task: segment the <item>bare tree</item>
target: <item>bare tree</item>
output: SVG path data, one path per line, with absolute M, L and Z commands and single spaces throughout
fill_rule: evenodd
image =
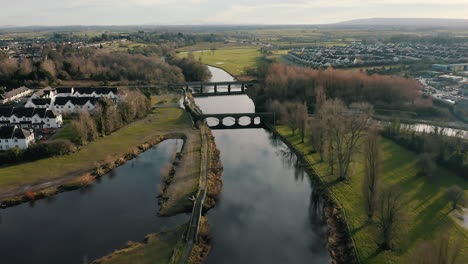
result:
M 460 187 L 456 185 L 454 185 L 450 187 L 445 191 L 445 194 L 447 198 L 451 203 L 452 201 L 452 210 L 456 210 L 459 204 L 460 205 L 464 205 L 466 202 L 466 196 L 463 189 Z
M 296 102 L 286 102 L 281 105 L 281 122 L 286 125 L 290 128 L 293 135 L 295 135 L 295 132 L 302 127 L 305 129 L 304 123 L 307 119 L 307 107 L 305 104 Z
M 368 132 L 365 142 L 364 151 L 364 156 L 365 172 L 363 184 L 363 193 L 365 205 L 366 212 L 369 220 L 371 220 L 373 217 L 377 203 L 380 180 L 382 157 L 380 147 L 380 138 L 377 131 L 376 127 L 371 127 Z
M 372 106 L 366 103 L 357 103 L 351 105 L 351 109 L 347 109 L 340 100 L 335 99 L 326 102 L 322 109 L 322 114 L 326 125 L 329 138 L 329 156 L 333 155 L 329 162 L 336 160 L 339 172 L 339 178 L 342 180 L 346 180 L 349 173 L 349 167 L 354 154 L 359 150 L 360 141 L 364 134 L 363 132 L 368 128 L 372 111 Z
M 322 161 L 324 160 L 325 144 L 327 139 L 326 134 L 326 128 L 324 125 L 323 121 L 316 118 L 310 120 L 308 125 L 310 133 L 310 141 L 312 145 L 314 148 L 314 150 L 318 152 L 320 156 L 320 160 Z
M 381 249 L 386 250 L 390 250 L 394 249 L 396 242 L 404 232 L 404 227 L 405 217 L 403 208 L 402 195 L 400 191 L 393 187 L 389 187 L 382 190 L 379 201 L 378 215 L 376 223 L 378 240 L 379 245 Z

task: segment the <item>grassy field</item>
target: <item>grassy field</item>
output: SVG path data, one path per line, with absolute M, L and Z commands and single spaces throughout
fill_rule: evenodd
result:
M 146 118 L 128 125 L 108 136 L 100 138 L 96 141 L 83 146 L 80 150 L 68 155 L 59 156 L 2 168 L 0 170 L 0 193 L 7 192 L 26 185 L 32 185 L 60 178 L 75 173 L 84 171 L 94 167 L 96 163 L 110 158 L 117 157 L 126 153 L 134 148 L 138 145 L 156 137 L 170 132 L 176 130 L 187 129 L 191 129 L 191 121 L 189 115 L 181 109 L 175 108 L 158 108 Z
M 383 154 L 383 173 L 382 180 L 385 185 L 396 186 L 404 192 L 405 209 L 408 219 L 407 228 L 404 239 L 407 243 L 402 243 L 398 249 L 394 251 L 379 252 L 372 230 L 372 226 L 366 223 L 366 217 L 362 192 L 363 168 L 362 163 L 357 162 L 353 164 L 353 171 L 349 181 L 336 183 L 334 177 L 327 174 L 327 166 L 325 162 L 319 163 L 319 154 L 310 154 L 306 156 L 325 182 L 329 184 L 333 195 L 345 209 L 349 226 L 361 259 L 362 263 L 412 263 L 407 259 L 412 249 L 421 241 L 434 239 L 438 233 L 446 228 L 450 228 L 454 234 L 463 237 L 464 245 L 460 253 L 461 257 L 468 258 L 468 232 L 453 221 L 449 215 L 450 207 L 449 203 L 444 197 L 444 189 L 454 184 L 458 185 L 467 190 L 468 182 L 439 166 L 435 174 L 441 176 L 432 182 L 428 182 L 426 178 L 416 176 L 419 171 L 416 154 L 400 146 L 389 140 L 383 139 L 381 146 Z M 298 149 L 304 153 L 309 153 L 313 149 L 308 142 L 300 143 L 300 135 L 292 136 L 290 129 L 284 126 L 278 126 L 278 131 Z M 451 243 L 456 240 L 453 235 Z
M 125 249 L 115 251 L 114 253 L 96 260 L 91 264 L 126 264 L 130 263 L 135 264 L 168 264 L 172 256 L 174 248 L 181 242 L 180 239 L 187 225 L 182 225 L 174 230 L 151 235 L 147 236 L 145 243 L 132 243 Z
M 202 42 L 194 45 L 178 48 L 177 51 L 182 52 L 190 52 L 203 50 L 220 49 L 249 49 L 256 48 L 256 46 L 249 44 L 237 42 L 231 42 L 227 43 L 221 42 L 216 42 L 212 43 L 208 42 Z
M 192 52 L 192 53 L 196 59 L 202 58 L 201 59 L 202 62 L 208 65 L 215 66 L 222 68 L 235 76 L 244 75 L 244 69 L 247 67 L 256 67 L 256 62 L 257 58 L 261 56 L 260 50 L 254 49 L 225 49 L 223 50 L 206 51 Z M 189 53 L 179 53 L 179 56 L 183 57 L 188 56 Z

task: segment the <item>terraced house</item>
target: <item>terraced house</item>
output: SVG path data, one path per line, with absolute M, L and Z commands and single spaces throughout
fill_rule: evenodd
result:
M 20 128 L 16 126 L 4 126 L 0 128 L 0 150 L 7 150 L 11 148 L 15 147 L 23 149 L 27 149 L 34 141 L 34 134 L 25 129 Z
M 95 109 L 97 100 L 103 98 L 109 99 L 114 101 L 118 99 L 118 92 L 117 88 L 84 87 L 82 88 L 64 87 L 60 87 L 55 89 L 51 88 L 46 88 L 35 93 L 28 101 L 25 106 L 26 107 L 43 108 L 52 110 L 61 113 L 77 113 L 84 110 L 91 111 Z
M 93 97 L 57 97 L 54 102 L 53 105 L 53 110 L 59 113 L 77 113 L 83 111 L 91 111 L 95 109 L 96 108 L 97 98 Z
M 17 126 L 21 128 L 57 128 L 62 126 L 63 122 L 62 115 L 55 112 L 49 109 L 41 108 L 33 108 L 27 107 L 23 108 L 9 107 L 0 108 L 0 126 Z

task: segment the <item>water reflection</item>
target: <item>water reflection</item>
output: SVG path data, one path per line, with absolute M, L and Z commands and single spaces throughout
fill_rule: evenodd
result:
M 102 182 L 77 191 L 62 193 L 53 197 L 36 201 L 31 204 L 23 204 L 0 211 L 0 262 L 11 264 L 21 263 L 74 264 L 82 263 L 83 256 L 87 256 L 89 260 L 105 255 L 116 249 L 124 247 L 128 240 L 141 241 L 147 234 L 171 228 L 188 220 L 186 214 L 169 218 L 157 217 L 156 213 L 158 209 L 156 185 L 160 182 L 159 170 L 169 159 L 170 154 L 175 146 L 175 140 L 168 140 L 161 143 L 159 148 L 149 150 L 141 155 L 138 160 L 132 160 L 102 177 Z
M 251 264 L 266 263 L 273 264 L 296 263 L 330 263 L 330 257 L 326 248 L 326 227 L 323 223 L 323 203 L 319 198 L 319 192 L 313 192 L 314 188 L 297 158 L 282 142 L 277 136 L 262 129 L 242 129 L 240 130 L 213 130 L 216 143 L 221 152 L 221 159 L 224 167 L 223 182 L 223 191 L 216 207 L 208 212 L 208 218 L 212 227 L 213 247 L 205 262 L 209 264 Z M 236 96 L 204 97 L 195 98 L 197 105 L 206 113 L 246 113 L 256 111 L 253 103 L 245 94 Z M 217 81 L 227 81 L 218 77 L 219 69 L 213 71 L 213 78 Z

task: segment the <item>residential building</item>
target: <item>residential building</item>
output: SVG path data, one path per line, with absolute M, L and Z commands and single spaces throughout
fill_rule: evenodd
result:
M 468 71 L 468 63 L 464 63 L 462 64 L 433 64 L 432 67 L 433 70 L 449 72 Z
M 48 98 L 39 98 L 35 99 L 29 99 L 28 101 L 25 105 L 25 107 L 32 108 L 39 108 L 52 109 L 53 107 L 53 103 L 52 99 Z
M 57 93 L 56 97 L 87 97 L 102 98 L 117 99 L 118 95 L 118 91 L 117 88 L 113 87 L 107 87 L 103 88 L 99 87 L 82 87 L 78 88 L 70 87 L 61 87 L 56 89 Z
M 19 99 L 28 95 L 32 93 L 32 90 L 24 86 L 18 88 L 5 93 L 1 95 L 0 96 L 0 102 L 3 104 Z
M 28 108 L 4 107 L 0 109 L 0 126 L 17 126 L 23 128 L 57 128 L 62 126 L 63 122 L 62 115 L 55 112 L 49 109 L 41 108 Z
M 95 109 L 96 108 L 97 98 L 93 97 L 57 97 L 54 102 L 53 109 L 55 111 L 59 113 L 77 113 L 85 110 L 87 111 L 91 111 Z
M 34 134 L 29 131 L 25 129 L 20 128 L 16 126 L 2 126 L 0 129 L 0 150 L 7 150 L 16 147 L 22 149 L 27 149 L 34 141 Z

